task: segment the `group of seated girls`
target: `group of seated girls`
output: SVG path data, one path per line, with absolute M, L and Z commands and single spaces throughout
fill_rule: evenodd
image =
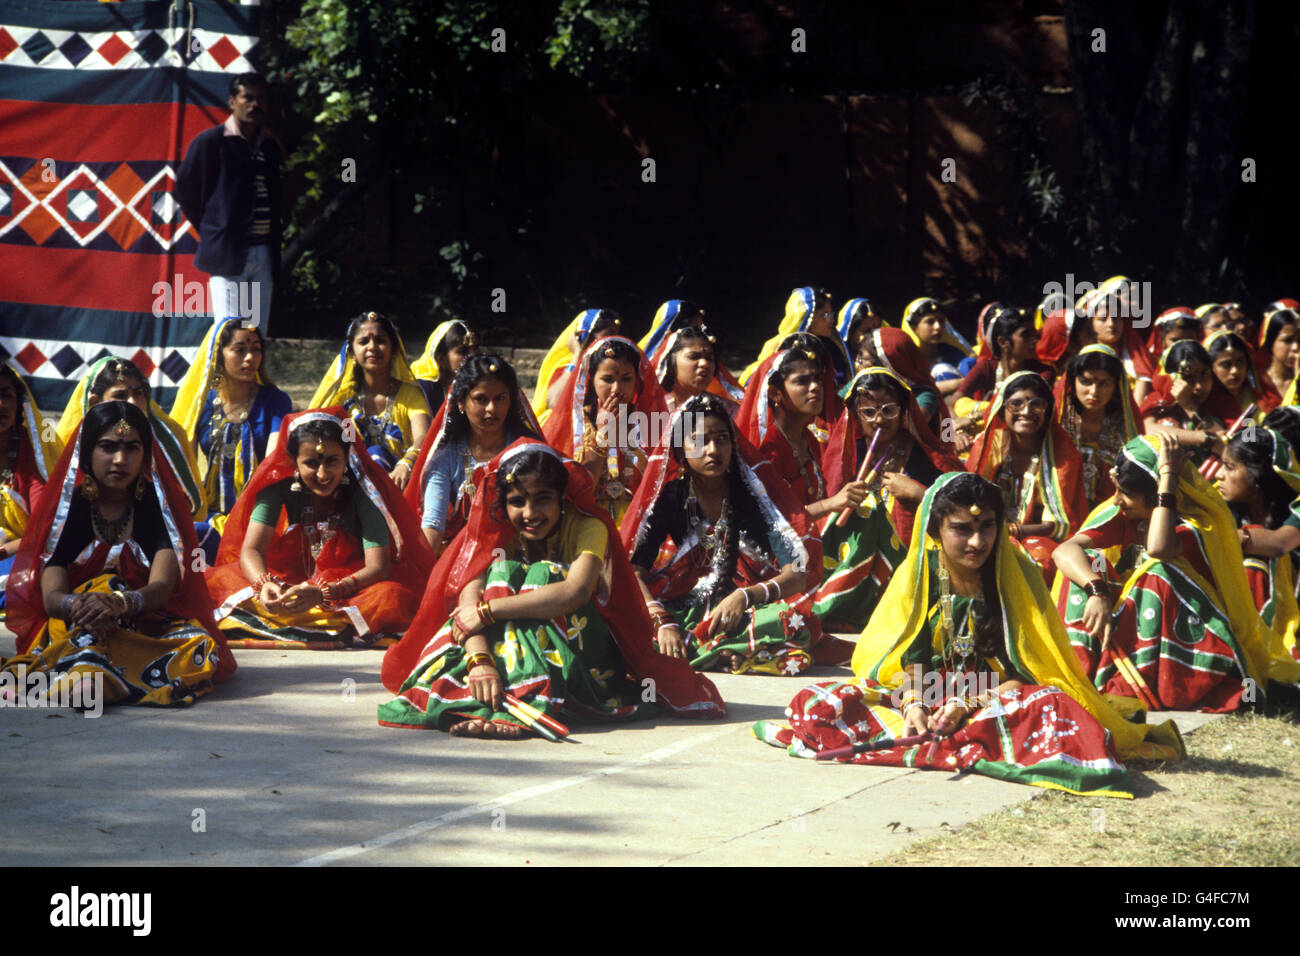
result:
M 1178 754 L 1173 726 L 1134 722 L 1139 710 L 1236 710 L 1300 680 L 1299 617 L 1292 552 L 1300 548 L 1300 408 L 1294 407 L 1300 319 L 1290 299 L 1270 304 L 1257 325 L 1237 304 L 1167 309 L 1139 337 L 1129 279 L 1114 277 L 1071 305 L 1055 295 L 1032 310 L 991 303 L 980 312 L 972 349 L 934 298 L 915 299 L 894 329 L 861 297 L 836 310 L 824 289 L 795 289 L 775 334 L 739 376 L 728 372 L 704 308 L 678 299 L 663 303 L 639 344 L 611 309 L 584 309 L 555 341 L 530 402 L 514 369 L 458 319 L 439 324 L 413 364 L 393 321 L 372 311 L 354 318 L 308 409 L 298 412 L 267 376 L 262 332 L 233 318 L 212 327 L 167 414 L 131 362 L 106 357 L 93 365 L 52 430 L 13 367 L 0 373 L 0 529 L 8 627 L 18 635 L 18 654 L 3 666 L 41 669 L 71 683 L 103 675 L 115 701 L 189 704 L 235 670 L 232 649 L 384 647 L 382 724 L 501 738 L 565 733 L 561 718 L 629 718 L 653 711 L 717 717 L 725 707 L 706 671 L 797 675 L 816 665 L 851 665 L 854 679 L 813 685 L 794 697 L 788 725 L 760 721 L 754 734 L 801 757 L 848 746 L 850 760 L 967 768 L 1081 792 L 1115 791 L 1125 756 Z

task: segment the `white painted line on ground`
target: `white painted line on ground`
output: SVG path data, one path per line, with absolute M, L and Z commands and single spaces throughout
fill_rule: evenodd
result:
M 709 733 L 700 734 L 625 762 L 548 783 L 514 791 L 493 799 L 464 807 L 357 844 L 340 848 L 301 861 L 294 866 L 311 867 L 324 866 L 419 836 L 465 818 L 488 812 L 538 796 L 569 788 L 594 780 L 641 768 L 737 730 L 735 724 Z

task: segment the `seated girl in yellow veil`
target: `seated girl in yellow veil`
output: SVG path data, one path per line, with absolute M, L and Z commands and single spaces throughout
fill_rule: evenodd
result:
M 784 313 L 776 334 L 764 343 L 756 360 L 740 374 L 739 383 L 745 387 L 767 359 L 780 350 L 790 337 L 796 333 L 803 332 L 818 336 L 829 356 L 835 383 L 839 386 L 846 384 L 853 374 L 854 366 L 853 359 L 837 327 L 831 292 L 821 288 L 801 287 L 793 290 L 787 300 Z
M 901 327 L 918 345 L 931 365 L 930 372 L 941 396 L 946 397 L 959 389 L 964 377 L 959 368 L 964 358 L 975 358 L 975 352 L 966 340 L 952 329 L 947 317 L 934 298 L 923 297 L 912 301 L 905 310 Z
M 206 519 L 195 527 L 209 564 L 215 560 L 225 519 L 259 463 L 266 457 L 268 442 L 278 434 L 282 418 L 293 410 L 290 397 L 271 383 L 264 370 L 265 341 L 259 328 L 232 317 L 215 324 L 208 332 L 180 386 L 171 413 L 200 455 L 204 492 L 209 508 Z
M 375 312 L 366 312 L 354 318 L 348 328 L 344 343 L 308 406 L 313 409 L 341 405 L 350 418 L 373 460 L 381 466 L 400 490 L 410 480 L 421 444 L 430 426 L 431 415 L 427 401 L 417 385 L 398 330 L 391 320 Z
M 52 425 L 47 425 L 22 377 L 8 363 L 0 363 L 0 612 L 5 608 L 4 588 L 37 497 L 42 492 L 62 449 Z
M 183 426 L 166 414 L 152 397 L 150 387 L 144 375 L 131 361 L 107 355 L 94 363 L 75 388 L 59 420 L 57 431 L 59 442 L 65 446 L 76 431 L 89 408 L 103 401 L 126 401 L 143 411 L 149 420 L 164 461 L 182 487 L 191 505 L 190 515 L 197 523 L 207 518 L 207 506 L 194 449 Z
M 1125 444 L 1114 472 L 1115 499 L 1094 509 L 1079 532 L 1055 550 L 1057 605 L 1083 668 L 1102 692 L 1143 701 L 1148 708 L 1226 712 L 1263 700 L 1269 679 L 1293 683 L 1300 674 L 1300 666 L 1274 651 L 1269 633 L 1257 610 L 1247 580 L 1235 522 L 1223 499 L 1200 475 L 1171 435 L 1146 435 Z
M 545 424 L 552 408 L 566 391 L 579 357 L 590 343 L 601 337 L 622 335 L 620 315 L 612 309 L 592 308 L 579 313 L 559 335 L 542 362 L 532 403 L 533 411 L 541 424 Z
M 859 640 L 853 659 L 854 680 L 819 684 L 801 691 L 789 705 L 790 727 L 762 720 L 753 727 L 756 737 L 805 758 L 839 747 L 853 748 L 845 757 L 855 762 L 978 772 L 1003 779 L 1075 793 L 1125 797 L 1133 795 L 1121 759 L 1136 756 L 1175 759 L 1184 753 L 1174 726 L 1148 727 L 1127 721 L 1081 676 L 1036 565 L 1008 537 L 1002 495 L 996 486 L 977 475 L 949 472 L 928 489 L 914 525 L 911 548 Z
M 444 401 L 455 374 L 467 358 L 477 350 L 480 344 L 476 333 L 458 318 L 440 323 L 431 333 L 421 356 L 410 366 L 425 397 L 432 415 L 436 416 Z

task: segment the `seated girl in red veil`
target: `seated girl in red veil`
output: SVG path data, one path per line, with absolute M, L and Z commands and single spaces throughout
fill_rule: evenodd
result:
M 591 342 L 583 352 L 566 389 L 552 407 L 552 413 L 543 424 L 544 436 L 549 444 L 584 467 L 594 480 L 595 499 L 619 524 L 645 471 L 648 453 L 668 415 L 664 394 L 647 358 L 630 340 L 617 336 L 607 336 Z
M 713 684 L 682 661 L 654 652 L 651 622 L 610 516 L 593 498 L 591 480 L 585 469 L 546 446 L 524 438 L 496 457 L 478 481 L 467 528 L 444 551 L 426 587 L 420 609 L 401 642 L 389 649 L 382 667 L 383 683 L 397 697 L 379 706 L 379 722 L 386 726 L 447 730 L 458 735 L 514 739 L 526 732 L 506 693 L 552 718 L 561 715 L 604 720 L 634 717 L 659 706 L 678 716 L 712 717 L 726 710 Z
M 760 460 L 736 430 L 721 398 L 701 394 L 684 401 L 651 459 L 650 467 L 620 530 L 655 626 L 659 649 L 670 656 L 687 658 L 697 669 L 720 665 L 734 673 L 753 672 L 796 675 L 813 663 L 812 647 L 822 635 L 807 592 L 820 575 L 821 550 L 806 513 L 767 462 Z
M 1233 331 L 1221 330 L 1206 338 L 1203 345 L 1212 362 L 1212 370 L 1220 383 L 1243 410 L 1253 404 L 1257 407 L 1251 418 L 1257 423 L 1262 423 L 1265 415 L 1281 404 L 1281 396 L 1276 386 L 1266 373 L 1257 369 L 1259 364 L 1255 351 L 1247 341 Z
M 1188 451 L 1193 464 L 1199 467 L 1210 455 L 1221 455 L 1227 428 L 1241 415 L 1241 407 L 1213 373 L 1211 357 L 1200 343 L 1185 340 L 1176 342 L 1161 358 L 1161 373 L 1155 377 L 1153 390 L 1139 405 L 1147 433 L 1170 434 Z
M 747 387 L 746 396 L 736 420 L 742 434 L 764 460 L 769 460 L 814 521 L 846 507 L 858 507 L 865 497 L 866 488 L 861 481 L 848 482 L 834 495 L 829 494 L 820 462 L 827 435 L 825 414 L 833 422 L 844 406 L 834 391 L 829 362 L 813 336 L 798 332 L 782 342 L 783 348 L 760 363 Z
M 272 646 L 262 642 L 293 642 L 284 646 L 339 648 L 358 636 L 367 645 L 403 631 L 418 605 L 418 596 L 432 564 L 432 555 L 415 517 L 388 476 L 358 442 L 356 429 L 338 407 L 286 416 L 275 449 L 258 468 L 233 508 L 214 568 L 206 576 L 222 630 L 248 647 Z
M 46 672 L 50 677 L 50 697 L 66 700 L 60 681 L 76 700 L 75 683 L 90 680 L 102 684 L 105 703 L 188 705 L 234 672 L 235 662 L 215 626 L 201 575 L 189 571 L 189 559 L 198 547 L 186 494 L 170 469 L 162 465 L 162 452 L 144 413 L 127 402 L 107 401 L 91 407 L 72 434 L 28 523 L 8 585 L 8 627 L 16 633 L 18 655 L 5 662 L 6 670 Z

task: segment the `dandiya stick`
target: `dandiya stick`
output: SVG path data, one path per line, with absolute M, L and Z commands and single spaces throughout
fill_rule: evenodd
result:
M 875 477 L 878 471 L 888 459 L 893 452 L 894 446 L 890 444 L 882 453 L 870 470 L 858 479 L 870 483 Z M 855 509 L 850 507 L 841 510 L 836 520 L 836 526 L 843 527 Z
M 502 705 L 509 714 L 539 735 L 553 742 L 560 742 L 559 736 L 517 706 L 507 695 L 503 700 Z
M 568 736 L 570 731 L 566 725 L 538 710 L 529 704 L 509 693 L 504 693 L 503 697 L 506 701 L 533 718 L 556 734 L 563 737 Z
M 1222 460 L 1217 456 L 1210 456 L 1201 465 L 1199 469 L 1202 476 L 1208 480 L 1212 480 L 1217 477 L 1222 465 Z M 1257 403 L 1252 403 L 1232 425 L 1227 432 L 1224 440 L 1226 446 L 1226 441 L 1232 437 L 1242 426 L 1247 419 L 1254 414 L 1257 409 Z
M 908 747 L 918 745 L 931 738 L 931 732 L 923 734 L 899 738 L 888 739 L 872 742 L 863 742 L 844 747 L 835 748 L 820 752 L 816 755 L 815 759 L 821 761 L 828 761 L 851 756 L 861 753 L 891 749 L 897 747 Z
M 1126 681 L 1138 691 L 1140 697 L 1148 710 L 1158 711 L 1162 709 L 1149 687 L 1125 651 L 1112 643 L 1109 648 L 1117 668 Z
M 869 464 L 881 434 L 881 430 L 877 428 L 865 454 L 855 480 L 859 481 L 863 480 Z M 819 533 L 824 536 L 831 526 L 833 522 L 837 520 L 837 515 L 828 515 Z

